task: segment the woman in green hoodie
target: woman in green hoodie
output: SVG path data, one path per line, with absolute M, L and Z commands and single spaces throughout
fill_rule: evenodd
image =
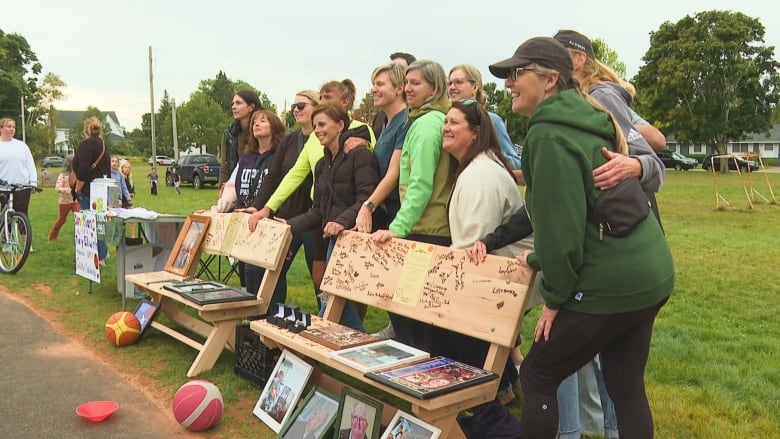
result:
M 449 178 L 449 168 L 452 156 L 442 149 L 442 130 L 446 113 L 451 106 L 447 94 L 447 77 L 442 66 L 432 60 L 416 60 L 406 70 L 406 84 L 404 90 L 406 94 L 409 111 L 408 121 L 409 125 L 401 153 L 399 180 L 400 208 L 387 230 L 378 230 L 372 235 L 375 242 L 382 243 L 397 237 L 449 247 L 451 242 L 446 210 L 446 206 L 451 189 Z M 429 330 L 416 327 L 416 322 L 390 313 L 390 318 L 398 341 L 424 348 L 431 343 Z
M 520 378 L 523 396 L 522 438 L 555 438 L 558 425 L 557 387 L 562 380 L 576 371 L 600 352 L 606 385 L 614 401 L 620 437 L 647 438 L 653 437 L 653 424 L 644 386 L 644 374 L 655 317 L 673 290 L 674 270 L 671 253 L 654 215 L 647 215 L 628 236 L 620 237 L 600 234 L 598 225 L 587 220 L 603 191 L 596 188 L 592 170 L 605 162 L 601 149 L 606 144 L 614 152 L 627 153 L 626 140 L 610 114 L 597 103 L 582 96 L 572 78 L 573 62 L 565 46 L 551 38 L 539 37 L 524 42 L 511 58 L 489 66 L 493 75 L 505 79 L 505 86 L 512 91 L 512 110 L 530 116 L 522 158 L 522 168 L 526 183 L 526 206 L 534 230 L 535 250 L 522 252 L 516 259 L 542 272 L 539 289 L 545 303 L 535 330 L 535 340 L 521 367 Z

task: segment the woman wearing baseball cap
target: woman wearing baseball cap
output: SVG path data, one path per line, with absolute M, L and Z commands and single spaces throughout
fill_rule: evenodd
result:
M 540 271 L 539 289 L 545 304 L 535 330 L 535 340 L 521 367 L 520 378 L 523 395 L 522 438 L 554 438 L 558 427 L 557 387 L 562 380 L 575 372 L 600 352 L 607 386 L 615 405 L 621 437 L 648 438 L 653 436 L 653 423 L 644 388 L 644 374 L 655 316 L 671 294 L 674 282 L 674 269 L 671 253 L 658 223 L 652 215 L 645 217 L 628 236 L 620 237 L 600 234 L 599 227 L 587 217 L 604 191 L 595 186 L 593 170 L 607 161 L 601 150 L 605 144 L 612 153 L 627 154 L 626 139 L 610 113 L 599 104 L 583 96 L 572 79 L 573 63 L 567 49 L 553 38 L 537 37 L 524 42 L 511 57 L 490 66 L 490 71 L 505 82 L 512 95 L 512 110 L 529 116 L 528 131 L 522 157 L 522 168 L 526 183 L 526 204 L 535 235 L 535 251 L 525 251 L 517 256 L 518 261 Z

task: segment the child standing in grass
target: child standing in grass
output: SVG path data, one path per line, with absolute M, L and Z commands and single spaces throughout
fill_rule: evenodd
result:
M 65 222 L 70 211 L 79 212 L 80 210 L 79 204 L 74 200 L 72 190 L 69 185 L 69 174 L 72 168 L 72 162 L 73 156 L 67 156 L 64 162 L 62 171 L 58 176 L 55 185 L 55 189 L 59 194 L 59 216 L 51 230 L 48 239 L 50 241 L 56 241 L 61 227 Z
M 181 182 L 181 178 L 180 174 L 178 174 L 177 170 L 174 166 L 171 170 L 173 179 L 174 188 L 178 196 L 179 195 L 181 194 L 180 187 Z
M 156 166 L 153 166 L 151 171 L 148 175 L 148 177 L 150 181 L 150 187 L 151 195 L 157 196 L 157 190 L 158 178 Z

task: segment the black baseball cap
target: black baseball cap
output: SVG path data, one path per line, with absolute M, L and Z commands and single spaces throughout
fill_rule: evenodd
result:
M 574 48 L 583 52 L 589 57 L 595 59 L 595 53 L 590 39 L 585 36 L 584 35 L 572 30 L 559 30 L 557 34 L 553 38 L 560 42 L 566 47 Z
M 561 43 L 550 37 L 536 37 L 528 40 L 518 47 L 513 56 L 505 60 L 493 64 L 489 66 L 490 73 L 499 78 L 507 78 L 513 69 L 531 64 L 536 64 L 557 71 L 560 77 L 567 82 L 571 79 L 573 68 L 571 57 L 568 51 Z

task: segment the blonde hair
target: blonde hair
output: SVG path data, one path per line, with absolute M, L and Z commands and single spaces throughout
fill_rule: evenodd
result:
M 301 96 L 306 98 L 310 100 L 313 106 L 315 106 L 319 105 L 320 99 L 319 93 L 313 90 L 307 89 L 308 90 L 303 90 L 296 93 L 296 96 Z
M 100 120 L 95 116 L 91 116 L 84 121 L 84 127 L 83 132 L 86 137 L 95 136 L 99 136 L 101 133 L 102 124 Z
M 119 163 L 119 170 L 122 175 L 132 184 L 132 166 L 131 166 L 129 161 L 125 159 L 122 159 Z M 126 165 L 129 167 L 130 171 L 126 176 L 123 171 L 122 173 L 122 168 Z
M 15 119 L 7 117 L 3 117 L 5 118 L 0 118 L 0 127 L 4 127 L 8 122 L 14 122 L 15 124 Z
M 474 84 L 477 85 L 477 90 L 475 98 L 480 104 L 484 105 L 487 99 L 487 95 L 482 88 L 482 77 L 481 73 L 475 66 L 468 64 L 461 64 L 455 66 L 450 69 L 448 76 L 453 74 L 452 73 L 457 70 L 462 70 L 465 74 L 467 79 Z
M 556 84 L 557 93 L 573 88 L 596 110 L 606 114 L 614 129 L 615 133 L 613 140 L 613 145 L 616 152 L 624 155 L 628 155 L 627 141 L 619 124 L 611 112 L 582 89 L 581 85 L 578 87 L 575 79 L 573 83 L 568 83 L 562 79 L 559 74 Z M 538 76 L 548 76 L 554 73 L 558 73 L 556 70 L 540 66 L 536 64 L 531 64 L 530 67 Z

